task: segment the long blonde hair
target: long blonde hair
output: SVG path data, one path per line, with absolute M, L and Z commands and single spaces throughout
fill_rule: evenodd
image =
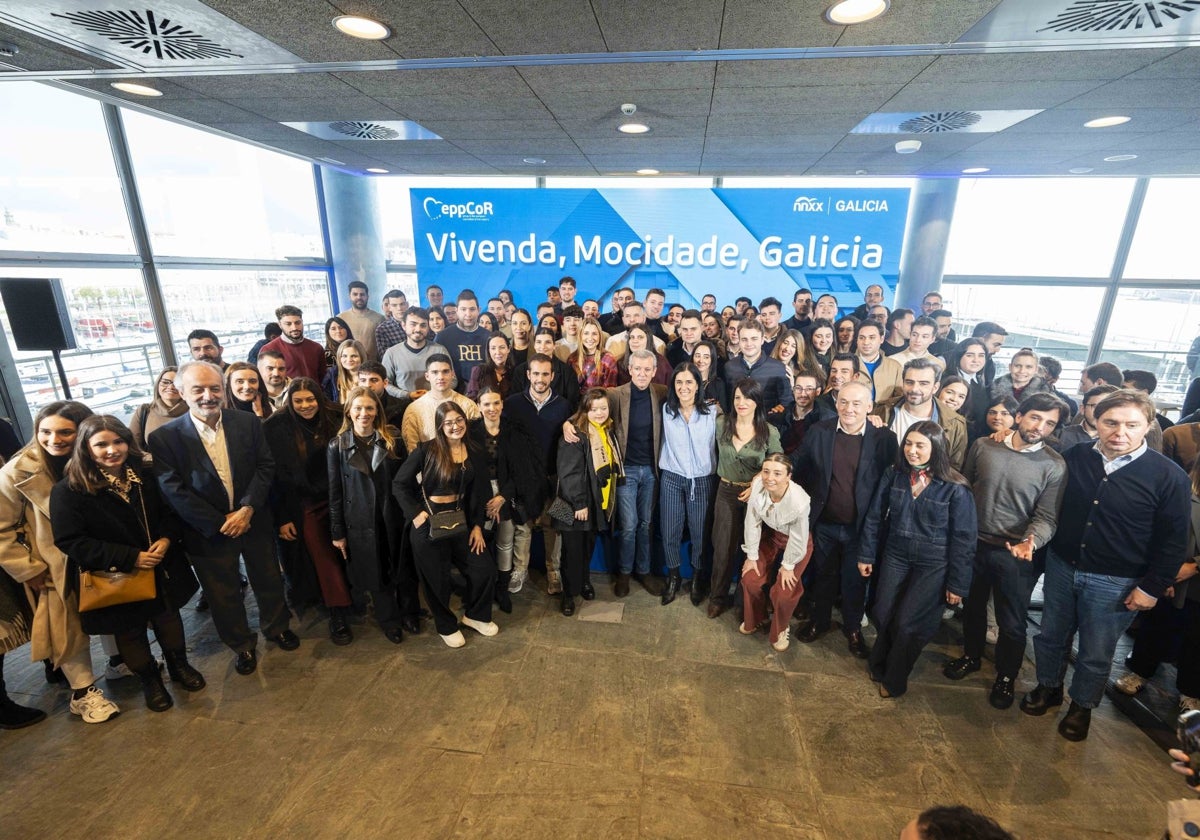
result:
M 356 386 L 348 392 L 342 408 L 343 414 L 343 421 L 339 431 L 339 435 L 353 429 L 353 421 L 351 417 L 351 407 L 354 400 L 360 397 L 368 397 L 374 401 L 377 408 L 373 429 L 385 443 L 389 453 L 393 452 L 396 437 L 391 433 L 391 428 L 388 424 L 383 404 L 379 396 L 370 389 L 362 386 Z
M 349 348 L 357 351 L 360 359 L 360 366 L 368 360 L 363 344 L 356 339 L 347 339 L 340 343 L 335 354 L 336 376 L 336 384 L 339 397 L 343 404 L 348 404 L 347 395 L 358 387 L 357 378 L 357 373 L 352 374 L 342 365 L 341 356 L 343 351 Z
M 584 332 L 590 327 L 594 327 L 598 338 L 596 350 L 591 355 L 595 367 L 599 367 L 604 352 L 603 339 L 604 332 L 596 318 L 587 317 L 580 328 L 579 333 L 579 343 L 576 351 L 573 355 L 575 373 L 581 378 L 584 374 L 583 367 L 586 356 L 583 341 Z

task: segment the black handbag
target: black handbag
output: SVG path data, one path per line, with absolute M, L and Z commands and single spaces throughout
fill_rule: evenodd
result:
M 434 513 L 422 483 L 422 494 L 429 516 L 428 523 L 428 537 L 431 542 L 435 542 L 450 539 L 467 533 L 467 524 L 465 514 L 461 506 L 463 486 L 463 481 L 460 473 L 460 484 L 455 509 Z
M 547 514 L 553 523 L 563 529 L 570 529 L 576 524 L 575 512 L 571 505 L 559 496 L 559 485 L 556 481 L 555 496 L 547 510 Z

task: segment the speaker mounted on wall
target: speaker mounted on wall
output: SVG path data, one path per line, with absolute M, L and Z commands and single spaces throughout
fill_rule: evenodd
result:
M 16 348 L 22 351 L 59 351 L 76 349 L 76 342 L 61 282 L 59 278 L 0 278 L 0 296 L 7 314 Z

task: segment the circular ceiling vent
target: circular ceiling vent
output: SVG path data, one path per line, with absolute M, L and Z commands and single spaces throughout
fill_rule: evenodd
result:
M 1161 29 L 1179 20 L 1188 13 L 1200 10 L 1200 0 L 1076 0 L 1049 21 L 1039 32 L 1107 32 L 1144 29 L 1150 27 Z
M 337 121 L 329 124 L 330 129 L 348 137 L 356 139 L 379 140 L 393 140 L 400 138 L 400 133 L 394 129 L 377 123 L 366 121 Z
M 166 59 L 191 61 L 224 58 L 239 58 L 243 56 L 202 35 L 150 10 L 143 12 L 135 10 L 96 10 L 59 13 L 53 15 L 142 54 L 151 55 L 160 60 Z
M 959 131 L 964 130 L 978 123 L 982 118 L 979 113 L 968 111 L 944 111 L 929 113 L 903 121 L 899 127 L 900 131 L 906 133 L 935 133 Z

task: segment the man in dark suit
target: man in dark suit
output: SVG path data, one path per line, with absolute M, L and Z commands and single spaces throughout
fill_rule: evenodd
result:
M 895 463 L 898 445 L 894 433 L 867 421 L 873 407 L 870 388 L 856 381 L 842 386 L 836 404 L 838 419 L 819 421 L 807 433 L 795 459 L 794 476 L 810 496 L 810 529 L 813 539 L 812 565 L 815 569 L 810 601 L 809 618 L 797 634 L 801 642 L 812 643 L 831 628 L 832 605 L 841 580 L 843 629 L 851 654 L 864 659 L 869 653 L 860 630 L 865 609 L 866 579 L 859 574 L 857 563 L 859 537 L 877 485 L 886 468 Z
M 256 670 L 256 636 L 250 631 L 239 585 L 238 556 L 244 557 L 247 574 L 259 606 L 260 624 L 266 637 L 285 650 L 296 650 L 300 641 L 289 628 L 289 613 L 284 598 L 282 577 L 272 549 L 273 528 L 265 506 L 275 467 L 258 418 L 250 413 L 221 409 L 224 380 L 218 367 L 208 362 L 188 362 L 177 373 L 178 388 L 190 412 L 157 429 L 148 441 L 163 494 L 185 523 L 184 545 L 211 607 L 213 620 L 221 639 L 236 652 L 235 669 L 244 676 Z

